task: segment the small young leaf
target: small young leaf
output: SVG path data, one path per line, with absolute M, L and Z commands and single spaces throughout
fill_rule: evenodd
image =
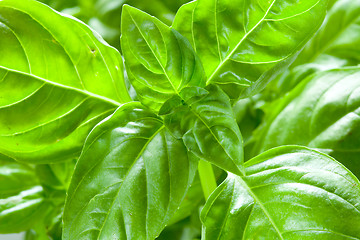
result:
M 121 40 L 122 50 L 124 54 L 126 69 L 130 80 L 143 104 L 148 106 L 155 110 L 159 110 L 162 104 L 173 95 L 179 93 L 182 88 L 189 86 L 204 86 L 205 82 L 205 75 L 200 61 L 194 52 L 189 42 L 175 30 L 170 28 L 155 18 L 141 11 L 124 4 L 122 15 L 122 33 Z
M 241 177 L 230 174 L 226 180 L 217 188 L 208 200 L 201 213 L 201 218 L 204 225 L 203 238 L 208 240 L 269 239 L 303 239 L 307 240 L 320 239 L 324 240 L 343 239 L 360 239 L 360 208 L 359 204 L 360 194 L 359 180 L 347 169 L 333 159 L 324 154 L 301 147 L 286 146 L 272 149 L 245 163 L 246 176 Z
M 68 191 L 68 195 L 64 213 L 64 230 L 63 239 L 118 239 L 151 240 L 156 238 L 168 223 L 180 205 L 186 194 L 196 172 L 197 158 L 187 151 L 182 141 L 174 138 L 164 127 L 162 120 L 138 103 L 128 103 L 119 108 L 115 113 L 94 128 L 87 139 L 81 156 L 78 162 Z
M 237 125 L 233 111 L 228 96 L 218 87 L 214 85 L 210 85 L 206 89 L 196 88 L 185 88 L 176 96 L 167 101 L 160 110 L 160 113 L 168 113 L 165 116 L 165 124 L 176 138 L 182 138 L 187 148 L 201 159 L 211 162 L 219 167 L 236 174 L 242 174 L 243 162 L 243 145 L 241 133 Z

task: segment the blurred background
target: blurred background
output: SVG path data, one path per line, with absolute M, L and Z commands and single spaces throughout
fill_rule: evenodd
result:
M 144 11 L 158 18 L 166 24 L 171 25 L 172 22 L 179 7 L 183 4 L 190 1 L 188 0 L 151 0 L 151 4 L 146 0 L 42 0 L 42 2 L 61 12 L 72 15 L 86 23 L 96 31 L 111 45 L 120 50 L 120 29 L 121 9 L 124 4 L 128 4 Z

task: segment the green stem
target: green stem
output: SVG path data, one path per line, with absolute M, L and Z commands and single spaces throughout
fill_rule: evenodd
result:
M 44 224 L 41 222 L 37 223 L 33 228 L 35 230 L 36 234 L 36 239 L 41 240 L 48 240 L 50 239 L 47 234 L 47 231 Z
M 200 160 L 198 164 L 198 169 L 200 180 L 204 195 L 205 199 L 207 200 L 210 195 L 217 187 L 215 176 L 213 171 L 211 163 L 201 160 Z

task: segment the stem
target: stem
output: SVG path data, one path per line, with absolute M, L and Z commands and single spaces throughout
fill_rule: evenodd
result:
M 206 201 L 211 194 L 217 187 L 217 186 L 214 173 L 212 167 L 211 163 L 201 160 L 200 160 L 198 164 L 198 170 L 201 184 L 205 199 Z
M 35 230 L 36 234 L 36 239 L 43 240 L 49 240 L 49 238 L 47 234 L 47 231 L 44 224 L 41 222 L 37 223 L 33 228 Z

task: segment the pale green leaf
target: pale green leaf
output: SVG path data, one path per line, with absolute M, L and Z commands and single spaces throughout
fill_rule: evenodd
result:
M 45 194 L 36 177 L 34 169 L 29 166 L 16 162 L 10 158 L 0 154 L 0 233 L 13 233 L 27 230 L 43 218 L 47 211 L 50 205 L 45 201 Z
M 257 142 L 254 149 L 254 154 L 261 152 L 276 146 L 292 144 L 304 145 L 321 151 L 330 154 L 340 161 L 358 176 L 360 173 L 359 163 L 360 145 L 360 68 L 354 67 L 352 68 L 333 70 L 316 74 L 309 77 L 295 88 L 285 97 L 266 107 L 266 119 L 264 124 L 258 131 L 256 138 Z
M 85 25 L 76 19 L 63 15 L 38 2 L 31 0 L 18 1 L 14 0 L 2 0 L 0 4 L 0 45 L 1 49 L 0 66 L 0 152 L 21 161 L 36 163 L 56 162 L 78 156 L 85 138 L 94 125 L 110 114 L 122 103 L 130 100 L 123 80 L 122 61 L 120 54 L 113 48 L 108 45 L 95 33 Z
M 346 65 L 356 65 L 360 63 L 360 2 L 352 0 L 338 0 L 330 10 L 322 26 L 311 41 L 309 41 L 303 51 L 299 55 L 293 65 L 295 66 L 309 62 L 315 62 L 324 55 L 330 55 L 337 58 L 346 60 Z

